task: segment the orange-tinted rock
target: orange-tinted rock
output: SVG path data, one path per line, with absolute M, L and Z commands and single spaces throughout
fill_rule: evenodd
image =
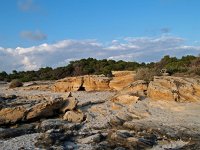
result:
M 0 110 L 0 125 L 3 124 L 11 124 L 22 120 L 26 112 L 26 109 L 23 107 L 7 107 L 9 108 L 4 108 Z
M 71 122 L 82 122 L 84 120 L 84 116 L 83 112 L 79 111 L 67 111 L 63 117 L 64 120 Z
M 147 93 L 148 93 L 148 97 L 154 100 L 162 100 L 181 101 L 200 101 L 200 80 L 198 79 L 187 78 L 181 77 L 163 76 L 159 77 L 154 77 L 154 81 L 150 82 Z
M 147 82 L 142 80 L 137 80 L 139 81 L 136 81 L 130 84 L 119 92 L 119 94 L 126 94 L 131 93 L 139 96 L 143 96 L 145 95 L 148 88 L 148 84 Z
M 60 110 L 62 107 L 65 101 L 61 98 L 57 98 L 52 100 L 51 100 L 41 103 L 34 105 L 29 111 L 26 117 L 27 120 L 31 119 L 42 118 L 53 116 L 56 110 Z
M 123 94 L 125 95 L 120 95 L 116 97 L 113 99 L 112 100 L 113 102 L 127 105 L 136 103 L 139 99 L 139 97 L 129 94 Z
M 135 71 L 114 71 L 112 73 L 113 75 L 113 79 L 111 80 L 109 85 L 111 89 L 117 90 L 121 90 L 133 82 L 134 82 Z
M 52 90 L 56 92 L 65 92 L 74 91 L 78 91 L 83 84 L 83 77 L 81 76 L 77 77 L 69 77 L 59 80 L 53 85 Z
M 85 78 L 84 79 L 83 88 L 87 91 L 101 91 L 110 90 L 109 84 L 111 79 L 111 78 L 106 77 L 102 76 L 98 76 L 94 75 L 93 76 L 87 75 L 83 77 Z
M 101 91 L 110 90 L 109 83 L 111 79 L 112 78 L 104 77 L 106 76 L 91 75 L 87 75 L 85 76 L 72 77 L 68 77 L 64 79 L 62 79 L 57 81 L 52 88 L 53 91 L 58 92 L 63 92 L 76 91 L 80 90 L 91 91 Z

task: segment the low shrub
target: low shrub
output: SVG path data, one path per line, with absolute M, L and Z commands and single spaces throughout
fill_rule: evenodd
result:
M 12 80 L 10 83 L 9 88 L 14 88 L 23 86 L 23 83 L 21 81 L 17 80 Z
M 159 71 L 155 69 L 143 68 L 139 68 L 141 69 L 138 69 L 135 76 L 135 80 L 143 80 L 149 82 L 153 80 L 154 76 L 160 76 L 161 75 L 160 71 Z

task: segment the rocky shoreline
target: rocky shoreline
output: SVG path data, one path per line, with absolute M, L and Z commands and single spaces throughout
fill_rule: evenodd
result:
M 107 90 L 109 91 L 81 91 L 53 93 L 50 88 L 43 88 L 50 83 L 43 84 L 39 85 L 31 85 L 27 87 L 11 89 L 8 88 L 8 84 L 0 84 L 0 149 L 4 150 L 33 149 L 56 149 L 60 150 L 77 149 L 84 150 L 103 149 L 107 150 L 111 149 L 120 150 L 132 149 L 141 150 L 145 149 L 150 150 L 177 150 L 200 149 L 200 101 L 198 101 L 198 84 L 197 80 L 192 80 L 169 77 L 163 77 L 157 82 L 158 78 L 148 85 L 145 81 L 137 81 L 130 84 L 121 90 L 117 91 Z M 158 89 L 164 89 L 168 91 L 166 97 L 171 99 L 161 100 L 153 99 L 153 97 L 162 97 L 162 91 L 153 94 L 148 89 L 152 90 L 151 84 Z M 176 87 L 176 94 L 179 94 L 179 99 L 175 99 L 175 95 L 170 97 L 170 90 L 174 94 L 173 86 Z M 183 91 L 186 89 L 192 89 L 193 95 Z M 184 99 L 186 94 L 188 96 L 194 96 L 189 99 Z M 176 80 L 183 82 L 180 86 Z

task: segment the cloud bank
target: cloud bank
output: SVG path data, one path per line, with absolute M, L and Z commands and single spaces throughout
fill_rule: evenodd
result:
M 78 60 L 78 59 L 91 57 L 99 59 L 109 59 L 120 60 L 133 61 L 146 62 L 157 61 L 165 55 L 177 56 L 179 57 L 183 55 L 190 55 L 188 54 L 197 55 L 200 53 L 200 46 L 187 45 L 185 39 L 178 37 L 164 35 L 166 36 L 154 37 L 140 37 L 142 38 L 129 37 L 119 40 L 114 40 L 108 43 L 99 42 L 96 40 L 73 40 L 69 39 L 50 44 L 45 43 L 40 45 L 25 48 L 21 47 L 13 48 L 6 48 L 0 47 L 0 71 L 5 71 L 10 72 L 13 70 L 36 70 L 42 67 L 50 66 L 55 67 L 66 65 L 72 60 Z

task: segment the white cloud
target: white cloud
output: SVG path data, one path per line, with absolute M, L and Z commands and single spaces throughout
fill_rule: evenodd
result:
M 162 36 L 160 37 L 149 37 L 135 38 L 131 37 L 120 40 L 114 40 L 109 43 L 105 43 L 99 42 L 95 40 L 65 40 L 50 44 L 45 43 L 40 45 L 24 48 L 25 47 L 10 48 L 6 48 L 0 47 L 0 71 L 4 70 L 9 72 L 13 70 L 35 70 L 41 67 L 49 66 L 54 67 L 66 65 L 69 61 L 78 59 L 91 57 L 99 59 L 103 59 L 105 58 L 109 59 L 133 61 L 143 61 L 145 62 L 156 61 L 165 55 L 169 54 L 170 55 L 179 57 L 183 55 L 190 54 L 197 55 L 200 51 L 200 46 L 188 45 L 185 44 L 186 42 L 183 38 L 171 36 Z

